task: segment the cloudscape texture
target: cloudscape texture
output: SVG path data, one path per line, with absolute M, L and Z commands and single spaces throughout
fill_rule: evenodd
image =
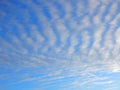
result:
M 120 0 L 0 0 L 0 90 L 120 90 L 120 11 L 119 7 L 120 5 Z

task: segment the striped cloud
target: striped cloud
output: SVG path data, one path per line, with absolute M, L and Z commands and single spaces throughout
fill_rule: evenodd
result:
M 120 17 L 120 12 L 119 8 L 120 0 L 50 0 L 52 1 L 46 0 L 2 0 L 0 3 L 0 71 L 6 70 L 5 71 L 9 70 L 12 72 L 7 75 L 9 77 L 5 78 L 6 74 L 0 75 L 0 81 L 2 76 L 6 80 L 10 78 L 14 78 L 8 82 L 15 84 L 20 83 L 34 81 L 40 82 L 43 85 L 54 83 L 56 81 L 61 81 L 64 79 L 69 78 L 71 82 L 67 82 L 66 85 L 71 87 L 71 90 L 75 87 L 80 87 L 86 85 L 105 85 L 109 87 L 109 88 L 105 90 L 114 90 L 110 87 L 116 88 L 116 84 L 117 80 L 112 79 L 111 74 L 118 74 L 120 71 L 120 29 L 119 25 Z M 12 76 L 13 73 L 20 74 L 17 76 Z M 66 87 L 64 84 L 61 88 Z M 67 88 L 64 89 L 67 90 Z

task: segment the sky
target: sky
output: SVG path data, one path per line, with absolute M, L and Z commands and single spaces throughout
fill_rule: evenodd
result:
M 0 90 L 120 90 L 120 11 L 119 7 L 120 3 L 120 0 L 0 0 Z

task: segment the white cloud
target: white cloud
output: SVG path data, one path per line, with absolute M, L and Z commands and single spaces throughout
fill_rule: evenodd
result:
M 41 3 L 50 8 L 50 13 L 52 16 L 52 20 L 48 20 L 47 18 L 42 11 L 42 6 L 39 5 L 30 1 L 24 2 L 24 0 L 20 2 L 22 2 L 30 7 L 29 9 L 34 13 L 37 19 L 38 25 L 37 24 L 33 24 L 27 23 L 27 25 L 30 30 L 31 31 L 25 31 L 25 25 L 20 23 L 21 22 L 13 21 L 16 26 L 17 26 L 19 34 L 21 34 L 19 36 L 12 34 L 7 36 L 11 41 L 13 43 L 10 43 L 3 38 L 0 37 L 0 42 L 1 40 L 0 46 L 1 50 L 7 52 L 5 53 L 9 54 L 8 49 L 14 50 L 10 54 L 12 53 L 13 57 L 12 58 L 18 65 L 18 67 L 12 64 L 11 66 L 17 67 L 16 69 L 31 69 L 31 73 L 33 74 L 35 69 L 37 74 L 38 73 L 44 74 L 43 75 L 36 77 L 32 77 L 28 75 L 28 77 L 23 80 L 21 80 L 21 82 L 32 81 L 36 81 L 45 82 L 51 83 L 57 80 L 61 80 L 65 78 L 69 78 L 78 77 L 80 81 L 76 81 L 71 84 L 75 85 L 98 84 L 112 84 L 114 80 L 109 80 L 111 76 L 102 77 L 98 77 L 96 73 L 116 73 L 120 72 L 119 61 L 120 56 L 119 54 L 120 36 L 120 31 L 119 27 L 116 31 L 116 26 L 117 26 L 120 16 L 118 13 L 115 17 L 110 23 L 110 25 L 106 22 L 112 19 L 110 18 L 112 18 L 114 11 L 115 13 L 114 8 L 118 8 L 116 6 L 116 2 L 109 8 L 110 10 L 108 14 L 106 14 L 105 18 L 105 22 L 101 22 L 101 18 L 104 18 L 103 14 L 107 8 L 109 1 L 103 1 L 99 2 L 98 0 L 89 0 L 90 10 L 90 15 L 91 16 L 87 15 L 81 19 L 76 20 L 77 16 L 72 16 L 72 11 L 76 9 L 78 9 L 75 11 L 79 17 L 80 16 L 83 8 L 85 7 L 83 6 L 78 6 L 82 4 L 80 2 L 75 4 L 75 9 L 73 3 L 62 0 L 58 2 L 65 11 L 64 10 L 65 17 L 61 18 L 60 17 L 60 13 L 58 8 L 56 8 L 55 4 L 52 2 L 49 3 L 45 2 Z M 3 61 L 4 59 L 9 61 L 9 62 L 0 62 L 0 64 L 6 63 L 5 65 L 9 64 L 10 61 L 11 56 L 7 55 L 2 57 Z M 87 49 L 91 42 L 91 38 L 93 38 L 93 42 L 90 48 L 90 50 L 88 53 Z M 49 52 L 47 52 L 50 46 L 53 51 L 48 53 Z M 60 41 L 60 46 L 57 46 L 57 41 Z M 19 52 L 24 53 L 24 55 L 22 55 L 15 52 Z M 99 8 L 99 10 L 95 12 L 96 8 Z M 96 16 L 92 14 L 96 12 Z M 80 51 L 76 54 L 76 50 Z M 33 49 L 29 48 L 30 45 Z M 89 20 L 93 20 L 93 24 L 91 21 Z M 92 30 L 93 34 L 90 34 Z M 36 69 L 40 69 L 39 72 Z M 36 53 L 36 52 L 40 52 L 41 53 Z M 82 40 L 82 44 L 81 42 L 80 40 Z M 115 43 L 113 42 L 115 39 Z M 49 77 L 49 79 L 47 78 L 45 77 Z M 105 29 L 107 28 L 108 30 Z
M 100 85 L 103 84 L 101 85 L 111 84 L 114 82 L 112 81 L 103 81 L 101 82 L 94 82 L 94 84 Z
M 97 0 L 89 0 L 89 10 L 90 14 L 93 14 L 95 10 L 100 4 L 101 3 Z
M 68 54 L 73 54 L 75 50 L 75 46 L 78 44 L 78 40 L 76 35 L 72 35 L 70 39 L 70 47 L 68 49 Z
M 120 29 L 118 28 L 115 34 L 116 42 L 117 45 L 120 45 Z
M 102 22 L 101 18 L 102 20 L 102 15 L 105 11 L 106 7 L 105 5 L 102 5 L 98 8 L 101 8 L 97 11 L 100 11 L 96 13 L 98 14 L 93 17 L 94 24 L 99 25 L 105 22 Z
M 59 32 L 60 37 L 61 47 L 65 47 L 63 46 L 65 45 L 70 34 L 69 35 L 69 31 L 65 25 L 64 21 L 63 20 L 59 20 L 55 22 L 55 24 L 58 34 Z
M 116 14 L 118 7 L 118 3 L 117 2 L 113 2 L 110 8 L 109 7 L 109 12 L 105 17 L 105 21 L 109 22 L 114 16 Z
M 83 31 L 82 34 L 82 45 L 80 47 L 81 52 L 85 53 L 83 52 L 85 51 L 86 53 L 87 49 L 87 48 L 90 42 L 90 36 L 88 32 L 89 31 Z

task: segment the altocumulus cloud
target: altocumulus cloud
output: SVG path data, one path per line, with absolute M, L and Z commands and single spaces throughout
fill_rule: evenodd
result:
M 78 87 L 85 87 L 86 85 L 86 90 L 90 88 L 94 89 L 94 85 L 101 86 L 105 86 L 105 88 L 100 90 L 117 90 L 117 85 L 117 81 L 112 75 L 118 76 L 120 69 L 120 26 L 119 28 L 120 12 L 119 7 L 120 1 L 118 0 L 57 0 L 16 0 L 18 1 L 12 0 L 1 0 L 0 5 L 0 70 L 2 73 L 0 76 L 0 83 L 5 80 L 9 81 L 4 84 L 19 84 L 27 82 L 37 82 L 44 86 L 45 85 L 52 87 L 57 86 L 56 82 L 62 82 L 66 81 L 64 85 L 64 83 L 59 86 L 59 90 L 72 90 Z M 47 90 L 45 87 L 42 89 Z M 36 88 L 31 89 L 36 90 Z M 38 90 L 43 90 L 39 88 Z M 90 85 L 93 85 L 91 88 Z

